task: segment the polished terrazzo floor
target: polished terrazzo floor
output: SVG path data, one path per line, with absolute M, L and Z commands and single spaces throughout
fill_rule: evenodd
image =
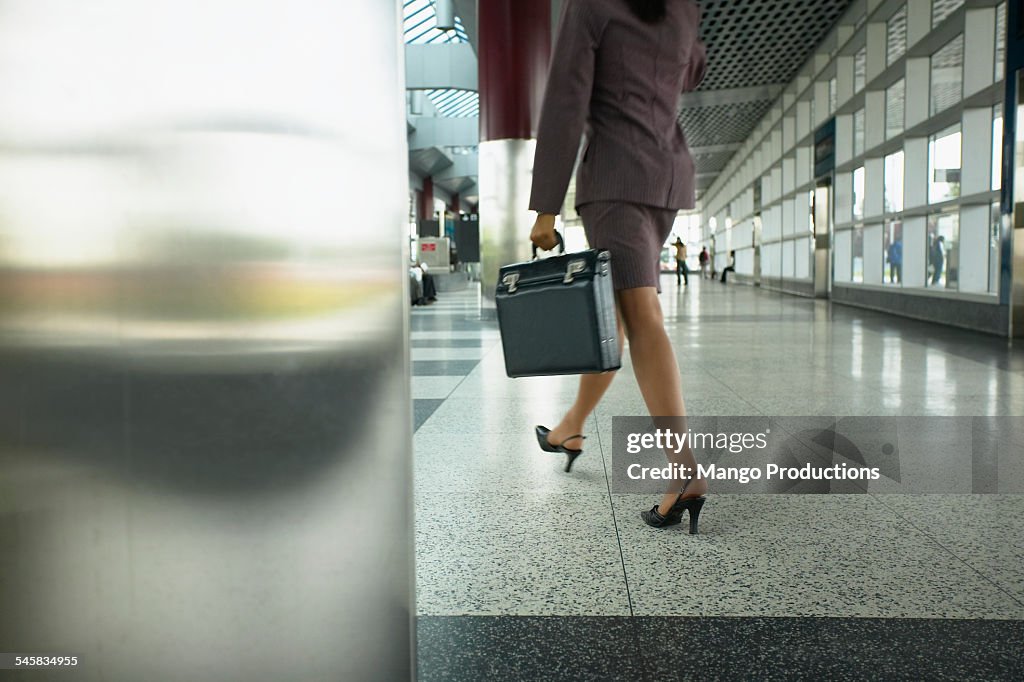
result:
M 850 494 L 713 494 L 705 508 L 698 537 L 680 527 L 656 532 L 643 524 L 637 513 L 655 502 L 651 495 L 619 494 L 610 485 L 611 418 L 645 413 L 628 360 L 589 424 L 585 452 L 569 475 L 558 457 L 538 451 L 532 432 L 533 423 L 554 424 L 575 393 L 574 378 L 506 379 L 496 324 L 478 319 L 476 291 L 442 293 L 436 304 L 412 312 L 417 584 L 421 679 L 480 679 L 485 672 L 507 679 L 662 679 L 665 662 L 686 658 L 681 651 L 645 661 L 629 652 L 660 646 L 658 632 L 720 648 L 691 660 L 691 675 L 728 676 L 727 651 L 743 657 L 747 677 L 792 678 L 779 642 L 789 642 L 794 656 L 834 677 L 914 677 L 1018 678 L 1024 636 L 1024 466 L 1021 453 L 1006 452 L 988 469 L 960 451 L 958 442 L 906 450 L 897 482 L 887 479 Z M 996 338 L 827 303 L 693 278 L 683 291 L 667 276 L 661 298 L 680 364 L 689 412 L 702 415 L 834 415 L 956 417 L 1024 415 L 1024 354 Z M 942 646 L 926 664 L 897 656 L 900 640 L 925 651 Z M 537 632 L 566 637 L 562 644 L 538 641 Z M 586 663 L 567 664 L 559 656 L 583 656 Z M 551 660 L 524 655 L 539 646 Z

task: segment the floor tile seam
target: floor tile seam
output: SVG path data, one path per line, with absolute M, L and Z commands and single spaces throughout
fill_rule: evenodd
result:
M 437 412 L 458 389 L 466 380 L 480 365 L 486 355 L 482 356 L 470 371 L 460 377 L 462 378 L 455 385 L 441 401 L 430 416 L 419 426 L 421 427 L 415 431 L 419 432 L 422 427 L 427 425 L 435 416 Z M 459 375 L 437 375 L 440 376 L 454 377 Z M 432 375 L 424 375 L 428 376 Z
M 992 585 L 1019 606 L 1024 608 L 1024 601 L 1010 592 L 999 583 L 981 571 L 944 544 L 939 538 L 918 526 L 913 520 L 903 514 L 896 508 L 883 501 L 884 495 L 868 493 L 895 516 L 903 521 L 928 540 L 979 576 L 986 582 Z
M 616 540 L 618 549 L 624 584 L 627 596 L 627 602 L 629 607 L 630 617 L 635 615 L 629 583 L 628 574 L 626 568 L 623 548 L 621 534 L 618 527 L 617 518 L 607 467 L 607 463 L 604 456 L 604 444 L 598 429 L 597 436 L 598 444 L 601 455 L 607 491 L 608 501 L 611 513 L 616 536 Z

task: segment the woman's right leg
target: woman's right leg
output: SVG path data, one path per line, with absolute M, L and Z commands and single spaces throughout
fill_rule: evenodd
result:
M 619 310 L 628 334 L 632 364 L 639 387 L 651 417 L 678 418 L 665 420 L 675 430 L 685 431 L 685 404 L 683 398 L 680 373 L 669 337 L 665 329 L 661 307 L 655 287 L 639 287 L 616 291 Z M 683 451 L 673 456 L 673 461 L 686 467 L 696 475 L 696 460 L 688 443 Z M 694 478 L 686 485 L 686 497 L 703 495 L 707 490 L 707 480 Z M 666 492 L 659 507 L 659 513 L 666 516 L 678 497 L 680 486 Z

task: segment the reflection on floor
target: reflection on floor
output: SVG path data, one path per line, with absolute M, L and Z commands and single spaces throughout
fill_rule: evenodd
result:
M 929 460 L 904 462 L 901 484 L 914 491 L 932 478 L 963 494 L 915 495 L 889 485 L 847 495 L 713 495 L 706 506 L 699 536 L 689 536 L 682 527 L 659 531 L 644 526 L 637 513 L 654 503 L 652 496 L 613 494 L 609 477 L 612 416 L 644 414 L 628 360 L 588 426 L 586 450 L 570 475 L 561 472 L 561 460 L 536 448 L 531 426 L 556 422 L 576 391 L 574 378 L 507 379 L 495 323 L 477 320 L 477 292 L 444 293 L 436 305 L 412 313 L 413 394 L 417 418 L 415 453 L 417 580 L 421 679 L 666 679 L 669 668 L 682 676 L 784 677 L 799 670 L 808 677 L 1016 678 L 1024 662 L 1024 497 L 998 491 L 1019 490 L 1024 471 L 1021 454 L 999 460 L 999 481 L 977 494 L 970 460 L 959 457 L 954 444 Z M 661 298 L 681 366 L 689 412 L 704 415 L 1024 415 L 1024 352 L 1009 350 L 1001 339 L 744 287 L 697 280 L 681 292 L 667 276 Z M 702 653 L 687 653 L 690 637 Z M 927 656 L 906 657 L 908 648 Z

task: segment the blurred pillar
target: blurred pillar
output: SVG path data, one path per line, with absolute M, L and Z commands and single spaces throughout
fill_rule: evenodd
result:
M 296 0 L 285 8 L 276 0 L 94 0 L 5 0 L 0 3 L 0 371 L 0 645 L 2 651 L 79 656 L 75 670 L 25 672 L 22 679 L 115 680 L 407 680 L 413 678 L 413 599 L 407 271 L 408 174 L 400 4 L 393 2 Z M 373 205 L 372 230 L 352 211 Z
M 484 316 L 493 314 L 494 289 L 500 265 L 528 258 L 530 251 L 528 237 L 531 226 L 528 205 L 537 125 L 546 81 L 551 48 L 551 0 L 480 0 L 478 8 L 478 52 L 480 100 L 479 195 L 481 253 L 482 303 Z

